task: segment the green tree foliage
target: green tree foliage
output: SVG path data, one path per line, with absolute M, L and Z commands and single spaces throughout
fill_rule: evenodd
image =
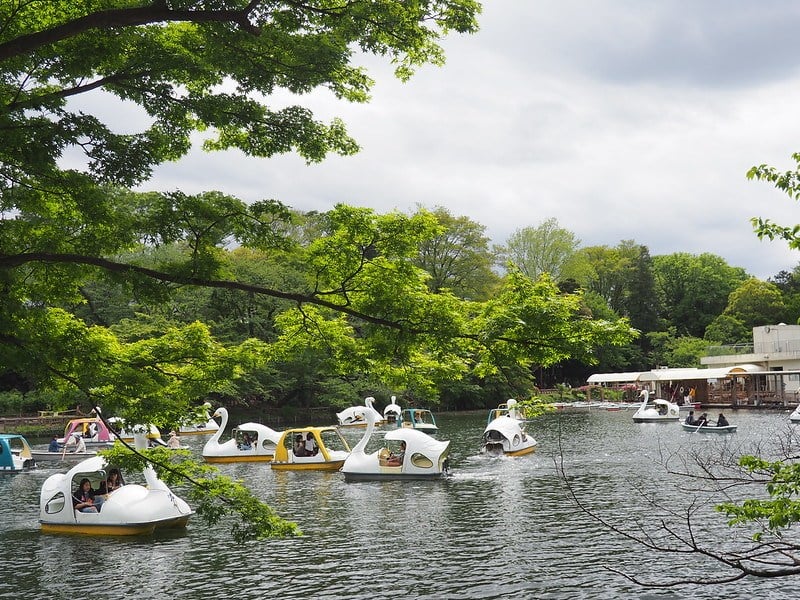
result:
M 745 271 L 738 267 L 731 267 L 721 257 L 707 253 L 696 255 L 681 252 L 668 255 L 662 255 L 652 258 L 657 291 L 663 303 L 661 317 L 676 327 L 678 335 L 688 335 L 694 337 L 702 337 L 708 324 L 726 308 L 730 293 L 747 278 Z
M 753 278 L 749 278 L 745 281 L 731 293 L 727 307 L 723 310 L 723 315 L 729 315 L 738 319 L 749 329 L 758 326 L 783 322 L 786 317 L 786 309 L 780 289 L 776 285 Z
M 670 327 L 667 331 L 652 332 L 647 334 L 652 351 L 651 355 L 652 367 L 659 366 L 697 368 L 701 367 L 700 358 L 705 356 L 708 343 L 703 339 L 685 335 L 679 336 L 675 327 Z
M 489 249 L 489 240 L 485 235 L 485 227 L 464 216 L 454 217 L 446 208 L 438 207 L 432 211 L 441 226 L 441 232 L 422 243 L 415 264 L 430 274 L 428 285 L 433 292 L 447 289 L 460 298 L 475 300 L 487 299 L 499 280 L 491 268 L 496 259 Z
M 523 273 L 532 279 L 535 279 L 546 272 L 552 279 L 559 281 L 562 277 L 565 267 L 576 251 L 579 241 L 573 233 L 559 226 L 557 219 L 549 218 L 536 227 L 527 227 L 519 229 L 510 236 L 503 252 L 508 260 Z

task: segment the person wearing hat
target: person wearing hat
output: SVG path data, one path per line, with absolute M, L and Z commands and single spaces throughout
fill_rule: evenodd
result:
M 174 429 L 169 432 L 169 437 L 167 443 L 167 447 L 171 449 L 180 449 L 181 445 L 180 439 L 177 432 Z
M 85 453 L 87 450 L 84 440 L 81 434 L 77 432 L 72 434 L 69 440 L 68 445 L 75 445 L 75 449 L 69 451 L 76 453 Z

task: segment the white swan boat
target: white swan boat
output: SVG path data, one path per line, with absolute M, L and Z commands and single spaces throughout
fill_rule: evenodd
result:
M 798 407 L 790 414 L 789 418 L 790 422 L 795 423 L 800 423 L 800 405 L 798 405 Z
M 0 434 L 0 473 L 18 473 L 22 471 L 34 468 L 36 464 L 33 456 L 31 447 L 27 441 L 22 435 L 16 434 Z
M 212 416 L 222 419 L 216 430 L 203 447 L 202 456 L 209 463 L 255 462 L 267 462 L 272 461 L 274 457 L 276 444 L 280 441 L 281 434 L 262 424 L 250 422 L 239 425 L 233 430 L 231 439 L 220 443 L 220 438 L 227 427 L 229 416 L 226 408 L 220 406 Z
M 375 400 L 373 397 L 366 397 L 364 406 L 355 406 L 349 407 L 340 412 L 336 413 L 339 426 L 366 426 L 365 414 L 370 411 L 375 418 L 375 423 L 381 423 L 385 420 L 382 415 L 372 407 Z M 366 411 L 363 410 L 366 406 Z
M 339 470 L 351 452 L 347 442 L 335 427 L 305 427 L 285 430 L 276 446 L 274 460 L 269 464 L 273 470 L 318 470 L 335 471 Z
M 391 396 L 391 402 L 384 408 L 383 413 L 384 420 L 388 423 L 397 423 L 401 416 L 402 412 L 402 408 L 396 402 L 396 396 Z
M 360 480 L 395 479 L 424 479 L 439 478 L 449 473 L 447 457 L 450 447 L 450 442 L 437 440 L 421 431 L 410 428 L 399 428 L 386 433 L 385 440 L 396 445 L 395 452 L 391 452 L 388 445 L 370 454 L 366 454 L 365 450 L 375 428 L 374 418 L 367 412 L 364 417 L 367 422 L 367 430 L 342 465 L 341 470 L 347 481 Z
M 680 407 L 676 404 L 667 401 L 663 399 L 658 399 L 650 400 L 650 391 L 645 389 L 640 392 L 640 396 L 643 400 L 641 405 L 633 415 L 633 422 L 638 423 L 675 422 L 680 419 Z
M 505 406 L 501 404 L 497 409 L 493 409 L 489 414 L 489 422 L 484 430 L 482 438 L 483 442 L 482 451 L 493 456 L 520 456 L 532 453 L 537 449 L 537 441 L 531 436 L 526 433 L 522 420 L 518 418 L 519 413 L 515 407 L 516 401 L 512 399 L 507 402 Z
M 176 496 L 148 465 L 143 471 L 146 485 L 127 484 L 105 495 L 97 512 L 83 512 L 74 508 L 75 499 L 73 495 L 79 488 L 82 481 L 88 479 L 93 489 L 99 489 L 101 483 L 106 480 L 108 465 L 103 457 L 93 457 L 79 463 L 66 472 L 52 475 L 45 480 L 40 493 L 40 522 L 42 533 L 69 533 L 99 535 L 135 535 L 151 533 L 157 528 L 185 527 L 193 511 L 186 502 Z M 147 442 L 137 442 L 137 447 L 143 447 Z

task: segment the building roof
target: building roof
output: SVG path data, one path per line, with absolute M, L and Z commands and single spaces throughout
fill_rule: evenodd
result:
M 764 367 L 752 364 L 743 364 L 729 367 L 713 368 L 664 368 L 643 372 L 609 373 L 593 374 L 587 379 L 588 383 L 651 382 L 714 379 L 722 379 L 731 376 L 753 373 L 763 373 L 768 372 Z

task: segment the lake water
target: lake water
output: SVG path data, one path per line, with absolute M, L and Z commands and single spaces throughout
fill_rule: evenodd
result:
M 0 530 L 5 566 L 0 582 L 0 598 L 228 598 L 333 599 L 365 598 L 493 599 L 518 598 L 794 598 L 790 580 L 746 580 L 735 584 L 654 589 L 640 587 L 604 567 L 654 579 L 712 572 L 710 565 L 653 553 L 587 518 L 567 496 L 555 465 L 561 460 L 579 498 L 618 526 L 646 525 L 657 513 L 641 495 L 651 494 L 678 510 L 696 497 L 659 463 L 664 454 L 684 455 L 694 450 L 711 451 L 725 443 L 730 448 L 772 438 L 788 428 L 788 414 L 741 412 L 728 415 L 740 432 L 731 436 L 688 435 L 677 424 L 635 425 L 630 412 L 591 411 L 548 415 L 528 424 L 528 430 L 540 443 L 536 454 L 512 459 L 483 457 L 478 453 L 485 414 L 439 414 L 440 439 L 452 439 L 452 477 L 439 481 L 393 481 L 346 483 L 340 473 L 274 472 L 265 464 L 221 465 L 221 471 L 241 479 L 281 515 L 297 522 L 306 534 L 301 538 L 234 544 L 225 527 L 206 529 L 199 519 L 191 520 L 186 530 L 137 539 L 42 535 L 38 525 L 38 492 L 45 478 L 60 469 L 53 467 L 0 478 Z M 704 535 L 726 539 L 731 535 L 720 516 L 706 510 Z M 198 454 L 205 438 L 183 438 Z M 354 442 L 358 432 L 347 432 Z

